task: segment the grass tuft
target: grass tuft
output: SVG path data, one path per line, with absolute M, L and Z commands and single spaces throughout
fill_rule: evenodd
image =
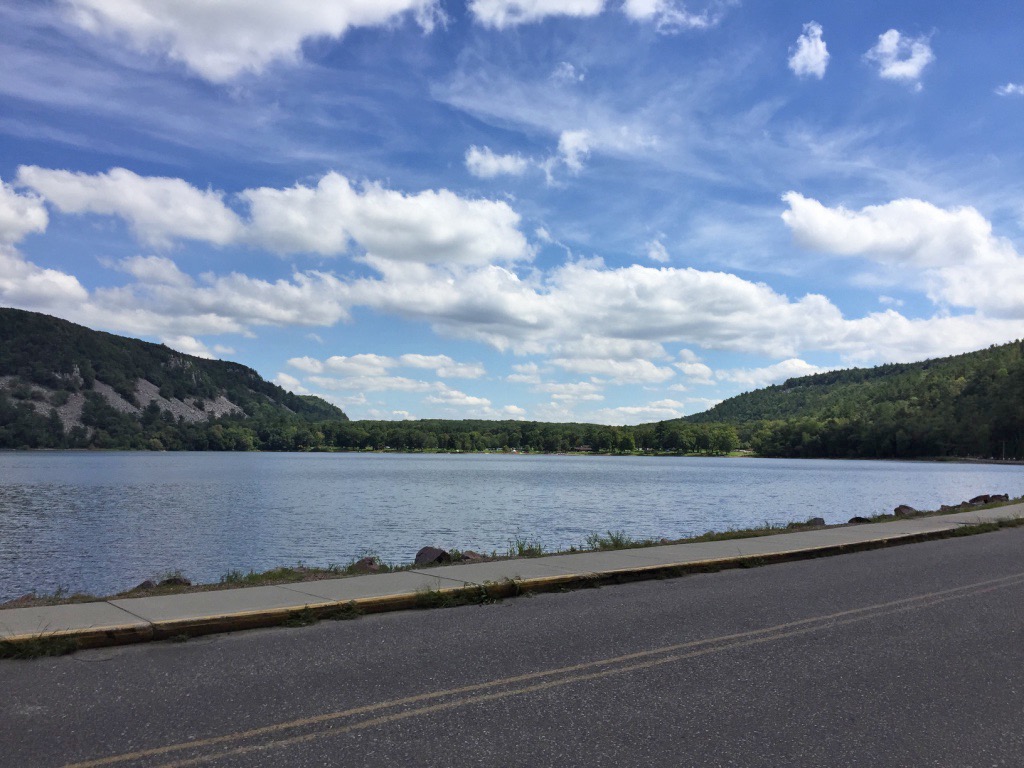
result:
M 5 659 L 27 660 L 45 657 L 53 657 L 65 655 L 78 650 L 78 644 L 76 640 L 70 637 L 49 635 L 44 634 L 34 638 L 17 642 L 5 641 L 0 641 L 0 658 Z

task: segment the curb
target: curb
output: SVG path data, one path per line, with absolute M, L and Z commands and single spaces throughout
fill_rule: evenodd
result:
M 54 653 L 37 653 L 33 655 L 56 655 L 82 649 L 115 646 L 155 641 L 185 639 L 198 636 L 286 625 L 301 626 L 323 620 L 354 619 L 361 615 L 415 609 L 438 608 L 487 603 L 518 596 L 598 587 L 646 580 L 676 578 L 689 575 L 807 560 L 994 531 L 1012 520 L 892 536 L 846 544 L 835 544 L 760 555 L 746 555 L 698 561 L 643 566 L 591 573 L 586 572 L 489 583 L 424 592 L 418 592 L 256 611 L 119 626 L 95 627 L 11 636 L 0 640 L 0 647 L 16 650 L 44 643 L 58 645 Z

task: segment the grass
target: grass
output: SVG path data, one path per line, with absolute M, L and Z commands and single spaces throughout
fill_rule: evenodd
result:
M 179 570 L 163 573 L 151 586 L 134 588 L 113 596 L 117 598 L 144 597 L 254 586 L 262 586 L 329 579 L 366 574 L 368 570 L 358 564 L 366 557 L 371 557 L 376 572 L 397 572 L 423 568 L 414 564 L 390 564 L 381 561 L 371 553 L 364 553 L 362 558 L 353 560 L 346 565 L 330 564 L 325 567 L 308 566 L 301 562 L 293 566 L 281 566 L 260 572 L 231 570 L 223 574 L 217 583 L 192 585 L 176 583 L 160 584 L 165 580 L 177 581 L 185 578 Z M 730 528 L 723 531 L 709 531 L 703 534 L 675 539 L 635 538 L 621 530 L 609 530 L 602 534 L 595 533 L 587 536 L 583 545 L 546 553 L 540 541 L 521 536 L 509 541 L 505 553 L 493 552 L 483 560 L 492 561 L 591 551 L 609 551 L 671 544 L 700 543 L 767 536 L 801 529 L 806 523 L 783 525 L 766 522 L 761 525 L 747 528 Z M 53 605 L 110 599 L 81 593 L 70 594 L 66 588 L 59 587 L 52 593 L 31 593 L 23 603 L 12 607 Z M 1021 498 L 981 505 L 959 506 L 936 511 L 917 511 L 898 519 L 903 519 L 950 514 L 967 510 L 982 510 L 1022 502 Z M 882 522 L 896 519 L 893 514 L 880 514 L 866 518 L 870 522 Z M 452 563 L 461 561 L 461 550 L 451 549 Z
M 0 641 L 0 659 L 8 659 L 25 660 L 46 657 L 53 657 L 65 655 L 78 650 L 78 642 L 71 637 L 42 634 L 30 639 L 17 642 Z
M 544 553 L 543 546 L 538 542 L 529 540 L 525 538 L 518 537 L 508 543 L 507 558 L 521 558 L 525 557 L 530 558 L 542 556 Z

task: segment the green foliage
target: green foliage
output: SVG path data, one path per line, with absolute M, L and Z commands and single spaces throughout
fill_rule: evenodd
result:
M 665 429 L 676 430 L 695 425 L 733 424 L 754 452 L 767 456 L 793 457 L 876 458 L 952 457 L 1024 458 L 1024 342 L 1015 342 L 964 355 L 915 363 L 831 372 L 788 380 L 784 384 L 733 397 L 704 413 L 691 416 Z

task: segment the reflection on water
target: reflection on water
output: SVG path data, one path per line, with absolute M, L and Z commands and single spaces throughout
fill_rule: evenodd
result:
M 830 523 L 890 510 L 899 503 L 929 509 L 984 493 L 1024 494 L 1024 470 L 1020 467 L 895 462 L 628 457 L 460 455 L 138 453 L 0 453 L 0 601 L 34 590 L 68 589 L 110 594 L 176 568 L 197 581 L 215 581 L 228 570 L 263 570 L 277 565 L 345 563 L 370 551 L 390 562 L 408 562 L 423 544 L 504 552 L 516 536 L 538 540 L 547 550 L 580 544 L 589 533 L 620 530 L 637 537 L 676 537 L 729 528 L 823 517 Z

